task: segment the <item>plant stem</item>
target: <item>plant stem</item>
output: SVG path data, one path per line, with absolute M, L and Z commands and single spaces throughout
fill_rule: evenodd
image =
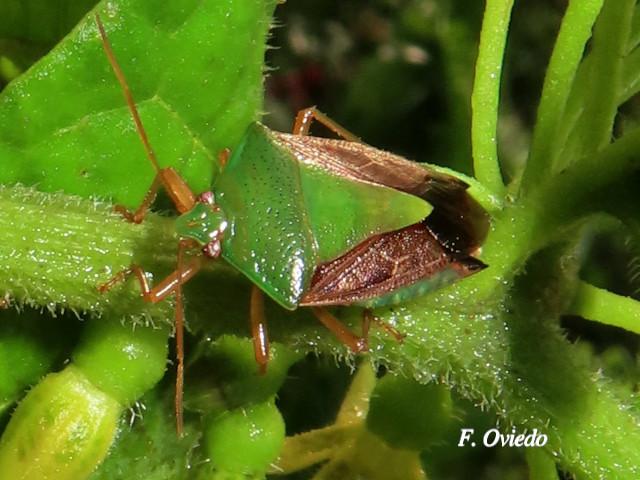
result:
M 584 318 L 605 324 L 622 328 L 637 334 L 640 333 L 640 302 L 632 298 L 621 296 L 600 288 L 598 288 L 585 282 L 580 282 L 576 296 L 572 305 L 568 313 L 578 315 Z
M 627 47 L 627 52 L 630 52 L 636 48 L 640 43 L 640 5 L 636 5 L 635 9 L 632 15 L 632 22 L 631 33 Z
M 172 318 L 171 309 L 167 301 L 152 306 L 141 301 L 139 288 L 133 281 L 117 286 L 108 294 L 100 294 L 97 287 L 134 262 L 148 268 L 172 269 L 175 264 L 176 244 L 169 219 L 150 214 L 143 224 L 137 225 L 124 221 L 119 215 L 113 213 L 110 205 L 58 194 L 46 194 L 22 187 L 0 187 L 0 229 L 3 233 L 3 240 L 0 244 L 0 261 L 3 267 L 0 273 L 0 292 L 9 294 L 16 303 L 52 309 L 70 309 L 77 312 L 89 311 L 97 315 L 108 313 L 130 319 L 142 317 L 167 320 Z
M 561 152 L 556 161 L 556 169 L 578 160 L 586 154 L 596 152 L 609 143 L 613 136 L 613 125 L 617 111 L 623 66 L 631 25 L 631 20 L 636 0 L 608 0 L 604 4 L 594 30 L 593 45 L 583 80 L 582 96 L 578 100 L 582 112 L 577 123 L 570 135 L 568 144 L 559 147 Z
M 624 58 L 624 62 L 622 76 L 619 93 L 618 103 L 621 104 L 628 100 L 640 90 L 640 49 L 636 49 Z
M 497 196 L 502 196 L 504 192 L 504 186 L 500 170 L 497 149 L 497 126 L 501 76 L 505 45 L 509 26 L 513 0 L 487 0 L 481 33 L 472 98 L 472 146 L 474 162 L 474 169 L 477 179 Z
M 640 127 L 627 132 L 622 138 L 604 148 L 598 153 L 584 157 L 580 162 L 571 165 L 554 177 L 540 185 L 535 194 L 530 196 L 523 207 L 527 211 L 535 210 L 538 226 L 534 228 L 537 237 L 536 242 L 544 242 L 544 238 L 551 231 L 592 213 L 602 211 L 606 200 L 611 197 L 610 185 L 627 177 L 640 168 L 640 159 L 637 153 L 640 149 Z M 548 203 L 548 199 L 562 199 L 562 202 L 555 202 L 552 209 Z
M 550 61 L 545 78 L 534 131 L 530 153 L 521 187 L 526 191 L 531 189 L 543 179 L 551 175 L 554 169 L 558 152 L 557 133 L 563 121 L 565 109 L 571 90 L 574 78 L 583 55 L 585 46 L 591 35 L 591 30 L 603 4 L 603 0 L 571 0 L 566 11 Z

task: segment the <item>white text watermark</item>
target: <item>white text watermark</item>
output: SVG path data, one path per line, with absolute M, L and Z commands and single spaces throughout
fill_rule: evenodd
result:
M 476 435 L 474 429 L 470 428 L 462 428 L 460 434 L 458 446 L 463 447 L 469 445 L 475 448 L 479 442 L 481 446 L 489 448 L 500 447 L 524 447 L 533 448 L 545 446 L 548 440 L 547 435 L 539 432 L 535 428 L 530 432 L 526 430 L 523 432 L 518 433 L 514 427 L 510 433 L 504 433 L 496 428 L 492 428 L 483 433 L 482 436 Z

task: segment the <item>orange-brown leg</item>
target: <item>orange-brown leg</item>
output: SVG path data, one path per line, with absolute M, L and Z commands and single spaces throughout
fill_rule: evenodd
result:
M 250 316 L 252 337 L 255 356 L 260 374 L 265 374 L 269 358 L 269 342 L 265 315 L 264 310 L 264 294 L 257 286 L 253 285 L 252 287 L 250 305 Z
M 133 223 L 141 223 L 154 201 L 157 195 L 161 182 L 159 176 L 156 175 L 149 189 L 140 205 L 133 211 L 131 211 L 122 205 L 116 205 L 114 210 L 122 215 L 124 218 Z
M 1 297 L 0 298 L 0 309 L 7 309 L 10 307 L 11 303 L 11 299 L 8 293 Z
M 319 122 L 346 140 L 361 143 L 361 139 L 320 111 L 315 107 L 310 107 L 298 112 L 294 124 L 292 133 L 295 135 L 309 135 L 310 126 L 314 120 Z
M 164 187 L 179 213 L 183 213 L 193 208 L 196 202 L 196 196 L 179 174 L 172 168 L 162 168 L 156 175 L 141 204 L 133 211 L 132 211 L 121 205 L 116 205 L 114 210 L 122 215 L 129 221 L 135 223 L 141 223 L 155 200 L 160 187 Z
M 355 353 L 360 353 L 368 350 L 368 343 L 366 337 L 360 337 L 356 335 L 326 309 L 321 307 L 311 307 L 312 311 L 316 318 L 335 335 L 338 339 Z
M 406 335 L 401 333 L 394 327 L 373 314 L 370 309 L 365 309 L 363 313 L 363 319 L 362 334 L 365 339 L 368 339 L 369 332 L 371 323 L 376 323 L 380 327 L 384 329 L 387 333 L 394 337 L 395 340 L 400 343 L 403 341 Z
M 132 274 L 135 276 L 141 287 L 143 299 L 148 302 L 155 303 L 161 301 L 176 291 L 178 284 L 184 284 L 194 276 L 200 270 L 203 258 L 198 256 L 193 258 L 182 270 L 179 275 L 179 269 L 177 269 L 166 277 L 157 285 L 151 288 L 146 277 L 146 273 L 142 268 L 137 265 L 133 265 L 126 269 L 118 273 L 108 281 L 98 287 L 98 289 L 101 293 L 105 293 L 119 283 L 123 282 Z

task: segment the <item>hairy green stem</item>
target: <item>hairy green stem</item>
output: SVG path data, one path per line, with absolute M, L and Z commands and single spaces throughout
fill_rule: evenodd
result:
M 516 291 L 512 285 L 510 293 L 495 291 L 494 304 L 485 298 L 474 299 L 472 286 L 479 287 L 492 276 L 490 267 L 485 278 L 478 275 L 442 291 L 379 314 L 408 335 L 401 347 L 383 339 L 384 349 L 378 343 L 383 336 L 377 334 L 373 356 L 394 370 L 410 375 L 423 382 L 441 381 L 456 388 L 462 395 L 496 411 L 507 425 L 512 423 L 528 429 L 536 428 L 549 436 L 549 448 L 563 468 L 588 478 L 637 478 L 640 459 L 635 448 L 640 439 L 637 421 L 631 412 L 619 408 L 619 400 L 606 383 L 596 380 L 587 359 L 573 346 L 568 343 L 557 325 L 557 316 L 564 311 L 566 295 L 562 289 L 565 281 L 548 267 L 563 263 L 553 258 L 552 263 L 538 262 L 537 271 L 518 278 Z
M 149 316 L 159 321 L 173 318 L 168 303 L 151 306 L 141 301 L 139 287 L 132 282 L 117 286 L 107 294 L 101 294 L 97 287 L 134 262 L 150 269 L 171 270 L 175 264 L 176 241 L 173 235 L 170 220 L 151 213 L 143 224 L 135 225 L 123 220 L 121 216 L 113 213 L 110 205 L 57 194 L 46 194 L 22 187 L 0 187 L 0 229 L 3 233 L 3 240 L 0 244 L 0 260 L 4 268 L 0 271 L 0 292 L 8 294 L 12 302 L 57 310 L 90 311 L 97 315 L 110 313 L 122 318 Z
M 496 195 L 502 196 L 504 189 L 498 158 L 497 145 L 497 126 L 501 76 L 505 45 L 509 26 L 513 0 L 487 0 L 481 33 L 472 98 L 472 145 L 475 177 Z

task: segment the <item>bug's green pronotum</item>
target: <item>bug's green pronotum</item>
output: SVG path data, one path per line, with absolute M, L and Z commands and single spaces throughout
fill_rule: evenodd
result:
M 176 295 L 176 334 L 178 363 L 176 409 L 179 431 L 181 427 L 181 398 L 183 367 L 183 322 L 181 286 L 196 274 L 205 260 L 222 258 L 253 281 L 250 315 L 256 360 L 263 372 L 269 357 L 262 291 L 286 309 L 311 306 L 316 317 L 354 352 L 366 351 L 368 326 L 374 318 L 369 308 L 398 303 L 483 269 L 485 265 L 471 255 L 483 241 L 488 225 L 486 212 L 466 193 L 468 185 L 461 180 L 361 143 L 357 137 L 312 107 L 298 113 L 292 134 L 278 133 L 255 121 L 233 151 L 226 150 L 220 154 L 221 172 L 208 192 L 196 195 L 174 169 L 159 167 L 123 73 L 116 60 L 101 21 L 96 18 L 105 51 L 121 86 L 148 157 L 157 174 L 143 202 L 133 213 L 119 206 L 118 210 L 130 221 L 141 223 L 161 186 L 166 190 L 180 214 L 175 224 L 179 239 L 177 269 L 152 289 L 141 267 L 133 265 L 100 287 L 107 290 L 130 274 L 137 276 L 146 301 L 157 302 L 172 294 Z M 365 308 L 362 338 L 354 334 L 323 307 L 331 305 L 357 305 Z M 311 121 L 317 120 L 344 139 L 337 140 L 308 136 Z M 201 254 L 186 256 L 197 249 Z

